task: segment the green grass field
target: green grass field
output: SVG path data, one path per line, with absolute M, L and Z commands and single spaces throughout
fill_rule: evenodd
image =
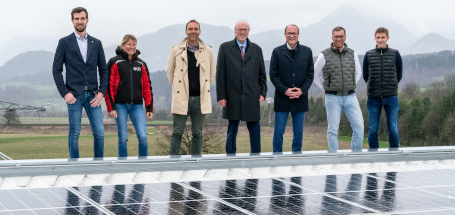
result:
M 45 117 L 43 118 L 41 114 L 41 118 L 36 115 L 34 116 L 36 117 L 20 117 L 21 124 L 68 124 L 69 122 L 68 118 L 66 117 Z M 151 121 L 147 121 L 147 125 L 172 125 L 172 121 L 157 120 L 153 120 Z M 115 120 L 110 118 L 105 118 L 103 119 L 104 123 L 112 124 L 115 124 Z M 81 124 L 85 125 L 89 125 L 89 122 L 88 118 L 82 118 Z M 191 122 L 187 122 L 188 126 Z M 131 121 L 129 121 L 128 124 L 131 124 Z
M 50 134 L 42 134 L 38 133 L 24 134 L 21 131 L 9 134 L 0 134 L 0 151 L 4 153 L 13 159 L 39 159 L 68 158 L 69 156 L 67 143 L 68 137 L 66 133 Z M 302 151 L 324 150 L 328 150 L 327 141 L 324 128 L 314 127 L 308 127 L 304 134 Z M 159 153 L 163 151 L 158 144 L 162 136 L 153 126 L 147 128 L 149 148 L 149 156 L 165 155 Z M 93 157 L 93 138 L 92 134 L 81 134 L 79 141 L 80 157 L 84 157 L 88 158 Z M 105 157 L 117 157 L 117 145 L 118 139 L 117 134 L 109 133 L 105 133 Z M 262 128 L 261 143 L 262 152 L 272 152 L 273 128 L 264 127 Z M 237 136 L 237 153 L 250 153 L 249 137 L 245 127 L 243 133 Z M 137 138 L 135 134 L 128 134 L 128 152 L 129 156 L 138 156 L 137 148 L 138 144 Z M 291 151 L 292 136 L 292 132 L 284 134 L 283 151 Z M 340 149 L 349 149 L 351 138 L 340 136 L 339 141 Z M 388 142 L 380 141 L 380 148 L 388 148 Z M 365 138 L 363 148 L 368 148 L 368 142 Z M 227 136 L 221 136 L 221 142 L 225 142 Z M 224 152 L 224 144 L 221 145 L 220 153 Z
M 389 142 L 383 141 L 379 141 L 379 148 L 388 148 L 389 146 Z M 343 136 L 339 136 L 338 139 L 338 140 L 347 142 L 351 142 L 352 138 L 350 137 Z M 363 140 L 363 144 L 364 148 L 369 146 L 368 142 L 368 138 L 366 138 Z
M 4 153 L 13 159 L 40 159 L 61 158 L 65 158 L 69 157 L 67 142 L 67 135 L 37 134 L 30 134 L 26 135 L 20 134 L 0 134 L 0 151 Z M 80 157 L 93 157 L 93 136 L 91 135 L 80 135 L 79 143 L 80 153 Z M 116 134 L 105 134 L 105 157 L 117 157 L 117 143 L 118 139 Z M 238 153 L 250 153 L 249 136 L 239 136 L 237 140 L 237 149 Z M 128 134 L 128 154 L 131 156 L 137 156 L 138 154 L 137 148 L 138 144 L 137 138 L 135 134 Z M 148 134 L 149 150 L 149 156 L 159 156 L 155 140 L 156 134 L 152 135 Z M 272 151 L 272 136 L 268 135 L 261 138 L 262 151 L 267 152 Z M 291 145 L 292 137 L 285 137 L 284 140 L 283 151 L 291 151 Z M 322 150 L 324 146 L 321 147 L 305 143 L 303 147 L 307 150 Z M 155 133 L 154 129 L 148 129 L 148 133 Z M 225 142 L 225 136 L 223 140 Z M 303 141 L 306 142 L 311 140 Z

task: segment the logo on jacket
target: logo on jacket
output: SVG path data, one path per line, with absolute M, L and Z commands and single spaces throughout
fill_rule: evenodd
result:
M 141 67 L 134 67 L 133 70 L 136 71 L 141 71 Z

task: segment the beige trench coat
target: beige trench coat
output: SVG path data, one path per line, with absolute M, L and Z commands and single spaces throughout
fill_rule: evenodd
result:
M 188 110 L 189 92 L 188 67 L 187 46 L 186 47 L 187 39 L 185 38 L 181 43 L 173 47 L 172 48 L 167 67 L 167 76 L 169 81 L 172 86 L 172 102 L 171 113 L 185 115 L 187 115 Z M 212 113 L 212 106 L 210 92 L 210 86 L 216 75 L 216 64 L 212 49 L 212 48 L 199 39 L 199 50 L 195 52 L 196 64 L 200 69 L 200 92 L 201 110 L 202 114 Z

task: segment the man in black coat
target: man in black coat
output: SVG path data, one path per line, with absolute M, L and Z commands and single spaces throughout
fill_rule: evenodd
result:
M 236 38 L 232 41 L 225 42 L 220 47 L 218 55 L 216 80 L 217 90 L 217 98 L 218 102 L 223 108 L 223 118 L 228 119 L 229 123 L 227 134 L 226 149 L 226 153 L 236 153 L 236 137 L 240 120 L 246 121 L 250 136 L 251 153 L 261 153 L 260 140 L 260 102 L 264 101 L 267 91 L 267 81 L 263 56 L 261 48 L 257 45 L 248 40 L 250 28 L 249 24 L 243 21 L 241 21 L 235 24 L 235 34 Z
M 286 44 L 276 47 L 273 51 L 270 66 L 270 77 L 271 81 L 276 88 L 274 102 L 275 120 L 273 142 L 273 152 L 282 152 L 283 136 L 287 122 L 288 117 L 290 112 L 292 116 L 293 130 L 294 134 L 292 144 L 292 151 L 301 151 L 302 146 L 303 128 L 304 124 L 305 112 L 309 110 L 308 105 L 308 91 L 313 81 L 314 73 L 314 69 L 312 52 L 310 48 L 299 44 L 299 28 L 295 25 L 288 25 L 285 29 Z

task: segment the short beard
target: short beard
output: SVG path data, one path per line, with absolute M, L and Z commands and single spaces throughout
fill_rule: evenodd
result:
M 74 26 L 75 30 L 80 33 L 84 32 L 86 30 L 86 26 L 83 26 L 81 30 L 79 30 L 77 26 Z
M 198 39 L 198 37 L 196 36 L 188 36 L 188 39 L 191 41 L 197 41 Z

